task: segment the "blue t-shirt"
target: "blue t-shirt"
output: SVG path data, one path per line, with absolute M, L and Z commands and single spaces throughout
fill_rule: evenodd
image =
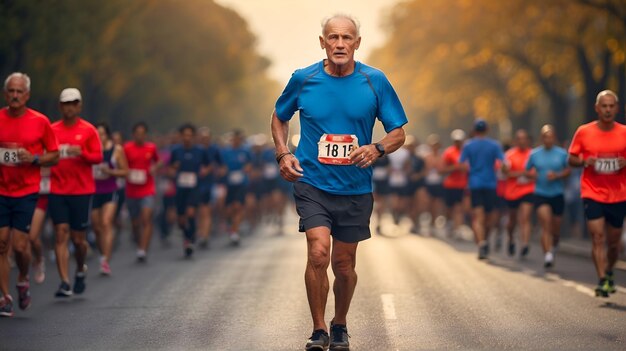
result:
M 263 179 L 268 180 L 274 180 L 280 178 L 280 171 L 275 159 L 275 153 L 273 148 L 268 148 L 263 151 L 262 155 L 263 167 Z
M 495 167 L 496 160 L 503 160 L 504 156 L 500 144 L 494 140 L 487 138 L 473 138 L 464 145 L 460 158 L 460 163 L 468 162 L 470 167 L 469 174 L 469 189 L 496 189 L 497 185 L 497 181 Z
M 547 179 L 547 174 L 551 171 L 556 173 L 561 172 L 567 167 L 567 153 L 565 149 L 555 146 L 549 149 L 541 146 L 532 150 L 531 154 L 526 165 L 526 170 L 530 170 L 534 168 L 537 172 L 537 176 L 535 184 L 535 194 L 547 197 L 552 197 L 564 194 L 564 179 L 553 180 L 551 181 Z
M 195 173 L 197 177 L 202 167 L 209 164 L 209 160 L 207 154 L 204 149 L 199 146 L 195 145 L 190 148 L 186 148 L 182 145 L 175 145 L 172 149 L 171 156 L 169 164 L 172 165 L 179 162 L 179 166 L 177 170 L 177 178 L 182 172 Z M 177 181 L 177 186 L 180 187 L 180 185 Z
M 300 180 L 328 193 L 340 195 L 358 195 L 372 192 L 372 167 L 360 168 L 354 165 L 329 165 L 318 162 L 318 143 L 322 134 L 341 134 L 356 135 L 359 146 L 371 144 L 374 123 L 378 117 L 387 133 L 407 123 L 407 118 L 397 95 L 390 83 L 382 72 L 359 62 L 355 62 L 355 70 L 351 75 L 343 77 L 334 77 L 324 72 L 324 60 L 295 72 L 275 105 L 277 117 L 282 121 L 289 121 L 296 111 L 300 111 L 301 137 L 296 154 L 305 173 Z
M 244 168 L 252 162 L 252 154 L 248 148 L 244 146 L 241 146 L 237 148 L 233 148 L 232 146 L 222 148 L 221 153 L 221 157 L 228 170 L 228 173 L 226 177 L 226 183 L 230 186 L 234 186 L 247 185 L 249 180 Z
M 212 171 L 206 177 L 201 177 L 200 181 L 200 185 L 203 190 L 210 190 L 217 179 L 215 175 L 218 168 L 223 164 L 219 148 L 216 144 L 212 144 L 205 148 L 205 153 L 210 165 L 212 165 Z

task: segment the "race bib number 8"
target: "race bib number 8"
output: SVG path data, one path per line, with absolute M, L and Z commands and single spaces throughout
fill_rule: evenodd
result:
M 137 169 L 133 169 L 129 170 L 128 178 L 128 182 L 135 185 L 143 185 L 147 183 L 147 173 L 145 170 Z
M 19 163 L 18 154 L 18 150 L 14 149 L 0 148 L 0 163 L 6 165 L 15 165 Z
M 598 158 L 595 163 L 594 166 L 595 171 L 600 174 L 613 174 L 619 172 L 619 163 L 617 158 Z
M 359 147 L 358 139 L 355 135 L 339 134 L 323 134 L 318 143 L 318 161 L 323 164 L 336 165 L 352 165 L 350 158 L 351 152 Z
M 196 187 L 197 183 L 197 177 L 196 173 L 190 172 L 180 172 L 177 179 L 177 183 L 179 187 L 184 188 L 192 188 Z

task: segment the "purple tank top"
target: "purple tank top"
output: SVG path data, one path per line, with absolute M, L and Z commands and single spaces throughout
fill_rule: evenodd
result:
M 99 165 L 94 165 L 94 175 L 96 187 L 96 194 L 105 194 L 114 192 L 118 189 L 116 179 L 116 177 L 103 175 L 98 169 Z M 109 168 L 114 168 L 112 157 L 113 155 L 114 147 L 103 151 L 103 164 L 107 164 Z

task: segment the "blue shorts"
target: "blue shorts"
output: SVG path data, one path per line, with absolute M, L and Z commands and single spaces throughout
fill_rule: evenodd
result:
M 200 194 L 197 188 L 176 188 L 176 207 L 178 215 L 182 215 L 185 214 L 188 208 L 193 207 L 193 208 L 197 207 L 200 201 Z
M 37 194 L 31 194 L 21 197 L 14 197 L 0 196 L 0 228 L 9 227 L 25 233 L 29 233 L 33 215 L 34 213 L 39 195 Z

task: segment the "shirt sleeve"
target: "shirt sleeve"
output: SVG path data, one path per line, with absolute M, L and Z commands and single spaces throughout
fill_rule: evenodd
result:
M 579 127 L 575 133 L 572 139 L 569 149 L 569 154 L 576 156 L 580 155 L 583 151 L 583 148 L 581 140 L 582 139 L 581 135 L 581 131 Z
M 461 163 L 465 163 L 468 159 L 467 150 L 467 146 L 464 146 L 462 149 L 461 154 L 459 158 L 459 162 Z
M 405 112 L 398 96 L 392 85 L 383 73 L 381 72 L 378 81 L 377 93 L 379 101 L 378 102 L 378 107 L 377 114 L 378 118 L 382 123 L 387 133 L 406 124 L 408 121 Z
M 153 151 L 152 149 L 153 155 L 152 159 L 154 163 L 156 163 L 160 161 L 160 160 L 156 146 L 153 146 Z
M 299 70 L 296 70 L 292 75 L 287 85 L 278 99 L 275 105 L 276 114 L 279 120 L 286 122 L 290 120 L 298 109 L 298 105 L 297 103 L 299 94 L 301 90 L 303 80 Z
M 45 150 L 48 152 L 54 152 L 58 151 L 58 144 L 56 136 L 54 132 L 51 127 L 51 125 L 47 120 L 45 124 L 44 122 L 44 130 L 42 142 Z
M 93 164 L 97 164 L 103 162 L 103 156 L 101 144 L 100 140 L 95 128 L 93 128 L 88 139 L 87 139 L 85 143 L 85 147 L 82 151 L 82 158 L 89 163 Z
M 171 152 L 169 160 L 168 165 L 173 165 L 176 161 L 177 163 L 177 149 L 172 149 Z
M 525 168 L 526 171 L 528 171 L 535 167 L 534 164 L 535 153 L 531 153 L 530 157 L 529 158 L 526 163 Z

